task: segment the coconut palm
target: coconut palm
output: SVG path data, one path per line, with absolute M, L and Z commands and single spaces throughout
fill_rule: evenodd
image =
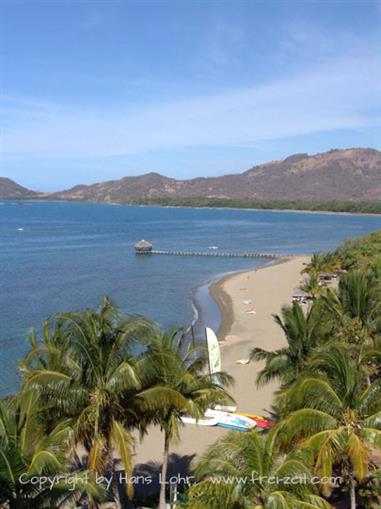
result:
M 381 336 L 378 336 L 375 340 L 373 345 L 363 348 L 361 355 L 359 358 L 360 368 L 366 373 L 368 384 L 368 386 L 370 382 L 381 378 Z
M 322 297 L 322 301 L 325 305 L 325 311 L 336 323 L 339 328 L 347 320 L 357 319 L 361 325 L 367 332 L 370 338 L 374 338 L 375 326 L 376 322 L 381 313 L 381 287 L 380 282 L 374 275 L 372 271 L 364 270 L 353 270 L 343 275 L 340 280 L 338 291 L 328 290 L 326 295 Z
M 141 417 L 146 408 L 152 409 L 160 407 L 168 401 L 172 403 L 173 395 L 164 386 L 147 392 L 146 382 L 147 374 L 142 371 L 147 366 L 138 355 L 132 353 L 153 329 L 153 324 L 140 318 L 122 319 L 117 309 L 108 299 L 104 299 L 98 313 L 92 310 L 58 315 L 44 327 L 44 342 L 40 345 L 32 336 L 32 348 L 22 366 L 26 376 L 23 386 L 23 394 L 38 393 L 46 409 L 46 421 L 47 427 L 68 418 L 72 420 L 76 445 L 84 447 L 88 455 L 87 465 L 92 477 L 114 471 L 114 450 L 117 454 L 128 476 L 132 473 L 133 440 L 130 429 L 148 424 Z M 127 491 L 132 496 L 131 484 L 127 483 Z
M 325 270 L 326 266 L 324 258 L 324 254 L 318 253 L 313 253 L 313 254 L 309 263 L 303 270 L 302 272 L 305 273 L 313 273 L 317 274 L 322 271 Z
M 38 509 L 54 507 L 59 508 L 73 507 L 74 503 L 86 498 L 88 493 L 95 497 L 101 496 L 102 492 L 100 486 L 96 487 L 87 481 L 85 472 L 74 471 L 68 463 L 68 450 L 72 447 L 73 432 L 68 422 L 62 422 L 47 434 L 44 429 L 39 410 L 34 399 L 30 397 L 21 404 L 19 400 L 15 398 L 0 401 L 0 507 L 11 509 Z M 36 479 L 41 479 L 41 485 L 36 483 Z M 46 482 L 49 477 L 53 484 Z M 61 481 L 57 478 L 62 475 Z M 69 470 L 70 476 L 66 478 Z
M 277 434 L 275 429 L 266 435 L 261 434 L 254 430 L 246 433 L 231 432 L 228 436 L 210 447 L 202 457 L 196 469 L 195 474 L 199 482 L 192 486 L 188 493 L 188 501 L 186 507 L 193 509 L 274 509 L 331 508 L 330 504 L 317 495 L 317 491 L 311 481 L 311 472 L 298 454 L 280 455 L 277 446 Z
M 377 469 L 372 471 L 369 475 L 359 487 L 358 492 L 361 504 L 364 509 L 377 509 L 381 507 L 381 469 Z
M 340 262 L 338 258 L 335 254 L 331 252 L 325 253 L 313 253 L 310 262 L 307 266 L 302 272 L 312 274 L 318 276 L 320 272 L 326 271 L 329 272 L 335 272 L 340 266 Z
M 310 361 L 309 374 L 304 375 L 291 389 L 289 394 L 290 414 L 280 425 L 282 441 L 293 446 L 297 442 L 306 450 L 313 451 L 315 471 L 319 476 L 331 476 L 334 468 L 339 466 L 349 488 L 351 509 L 356 508 L 356 484 L 364 480 L 372 468 L 370 450 L 381 448 L 381 383 L 379 379 L 367 386 L 363 371 L 358 369 L 357 362 L 349 356 L 347 351 L 339 346 L 334 346 L 319 353 Z M 325 493 L 329 493 L 329 485 L 324 486 Z
M 265 366 L 259 373 L 257 377 L 257 384 L 261 386 L 275 379 L 280 381 L 286 386 L 292 383 L 305 368 L 311 355 L 318 346 L 326 340 L 329 330 L 326 323 L 320 321 L 320 311 L 318 302 L 313 303 L 310 309 L 305 313 L 300 305 L 294 302 L 291 306 L 283 306 L 281 316 L 274 315 L 275 322 L 280 326 L 284 333 L 288 345 L 275 351 L 267 351 L 261 348 L 256 347 L 251 350 L 250 359 L 256 361 L 265 361 Z
M 302 290 L 309 294 L 314 298 L 315 298 L 322 293 L 325 289 L 325 288 L 321 283 L 319 277 L 315 272 L 311 272 L 304 284 L 302 286 Z
M 381 285 L 373 270 L 366 269 L 351 271 L 342 276 L 337 292 L 331 289 L 322 297 L 322 311 L 326 319 L 331 321 L 333 328 L 333 337 L 344 347 L 349 348 L 353 357 L 358 360 L 359 368 L 366 372 L 368 384 L 375 378 L 379 369 L 379 364 L 372 362 L 372 357 L 377 357 L 378 344 L 381 337 Z
M 224 373 L 215 374 L 212 378 L 205 368 L 207 363 L 207 350 L 201 346 L 191 346 L 189 342 L 184 342 L 179 328 L 167 331 L 159 330 L 151 339 L 145 361 L 149 366 L 155 366 L 155 384 L 172 390 L 179 397 L 170 404 L 163 404 L 162 408 L 154 413 L 153 420 L 160 426 L 164 433 L 164 447 L 162 467 L 159 505 L 160 509 L 165 509 L 166 505 L 165 496 L 165 483 L 167 476 L 167 471 L 170 447 L 171 443 L 179 438 L 179 432 L 182 425 L 180 418 L 185 415 L 190 415 L 196 418 L 200 418 L 208 407 L 213 404 L 232 401 L 223 388 L 233 380 Z

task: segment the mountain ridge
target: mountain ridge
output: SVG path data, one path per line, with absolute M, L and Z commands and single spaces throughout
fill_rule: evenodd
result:
M 366 201 L 381 200 L 381 152 L 376 149 L 356 149 L 334 150 L 314 155 L 302 154 L 294 154 L 282 160 L 274 161 L 254 166 L 242 173 L 225 175 L 214 177 L 197 177 L 188 180 L 171 178 L 152 172 L 138 176 L 89 185 L 78 186 L 52 195 L 55 199 L 67 199 L 130 203 L 135 202 L 140 199 L 167 198 L 210 198 L 248 200 L 277 200 L 332 201 Z
M 329 202 L 366 202 L 381 201 L 381 151 L 369 148 L 353 148 L 349 149 L 336 149 L 312 155 L 304 153 L 294 154 L 283 159 L 256 165 L 242 173 L 230 174 L 213 177 L 197 177 L 190 179 L 177 179 L 164 176 L 154 171 L 138 176 L 130 176 L 93 184 L 80 184 L 62 191 L 51 193 L 39 193 L 23 188 L 9 179 L 0 178 L 0 199 L 6 198 L 7 190 L 9 199 L 19 199 L 31 197 L 64 200 L 123 203 L 143 203 L 147 201 L 179 199 L 189 200 L 196 199 L 238 200 L 243 202 L 280 201 Z M 14 184 L 13 191 L 10 182 Z

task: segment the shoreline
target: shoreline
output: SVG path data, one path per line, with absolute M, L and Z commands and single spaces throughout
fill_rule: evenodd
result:
M 209 284 L 210 297 L 213 298 L 219 308 L 221 318 L 219 326 L 216 332 L 217 336 L 227 336 L 234 323 L 233 302 L 232 297 L 228 294 L 224 288 L 225 284 L 232 278 L 241 274 L 243 275 L 261 270 L 267 269 L 268 267 L 282 264 L 287 262 L 294 258 L 299 258 L 296 256 L 294 257 L 286 257 L 266 263 L 258 267 L 247 270 L 243 270 L 229 273 L 224 275 L 216 281 Z
M 2 202 L 31 202 L 42 203 L 46 202 L 57 203 L 72 203 L 93 204 L 114 206 L 143 207 L 149 207 L 153 208 L 158 207 L 163 208 L 186 209 L 191 209 L 200 210 L 204 209 L 215 210 L 236 210 L 240 211 L 265 212 L 298 213 L 309 214 L 341 215 L 348 216 L 381 216 L 381 212 L 353 212 L 324 210 L 319 210 L 278 208 L 233 207 L 209 206 L 170 205 L 135 203 L 112 202 L 83 200 L 72 200 L 40 198 L 6 198 L 0 200 Z
M 228 390 L 236 401 L 239 411 L 265 415 L 271 414 L 273 396 L 278 387 L 277 383 L 273 382 L 257 389 L 255 381 L 257 373 L 262 367 L 261 363 L 238 364 L 237 360 L 247 358 L 252 347 L 258 346 L 267 350 L 274 350 L 284 346 L 285 340 L 281 329 L 275 324 L 272 315 L 280 312 L 283 305 L 292 303 L 292 289 L 297 286 L 301 277 L 300 273 L 309 257 L 301 257 L 278 260 L 253 269 L 226 274 L 216 282 L 211 284 L 211 290 L 220 307 L 223 321 L 217 334 L 221 347 L 222 369 L 234 377 L 235 384 Z M 180 429 L 180 440 L 171 447 L 171 472 L 178 473 L 186 459 L 187 465 L 206 450 L 209 445 L 226 435 L 227 430 L 216 427 L 205 427 L 193 425 L 186 425 Z M 141 443 L 137 440 L 135 463 L 137 469 L 160 463 L 162 458 L 163 437 L 159 428 L 152 426 Z M 256 310 L 256 314 L 246 314 L 243 301 L 250 298 Z
M 191 291 L 191 302 L 194 313 L 194 317 L 190 326 L 189 331 L 193 326 L 196 336 L 197 334 L 204 339 L 203 328 L 206 324 L 218 333 L 219 332 L 224 321 L 223 311 L 218 300 L 214 294 L 214 288 L 224 281 L 239 274 L 245 273 L 249 271 L 253 271 L 267 266 L 273 263 L 280 263 L 277 259 L 275 262 L 265 262 L 257 268 L 258 267 L 253 267 L 224 273 L 216 274 L 213 277 Z M 211 313 L 210 307 L 216 307 Z

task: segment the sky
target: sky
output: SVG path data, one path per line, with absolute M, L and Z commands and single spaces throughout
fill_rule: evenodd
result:
M 180 179 L 241 172 L 257 164 L 300 152 L 315 153 L 337 148 L 362 147 L 381 148 L 381 3 L 376 0 L 115 0 L 0 0 L 0 175 L 9 177 L 30 188 L 43 191 L 59 190 L 80 183 L 91 183 L 154 171 Z

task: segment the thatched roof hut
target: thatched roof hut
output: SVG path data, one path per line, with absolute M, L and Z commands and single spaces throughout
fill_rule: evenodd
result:
M 135 253 L 138 254 L 146 254 L 152 252 L 152 249 L 153 247 L 151 243 L 143 239 L 136 244 L 135 245 Z

